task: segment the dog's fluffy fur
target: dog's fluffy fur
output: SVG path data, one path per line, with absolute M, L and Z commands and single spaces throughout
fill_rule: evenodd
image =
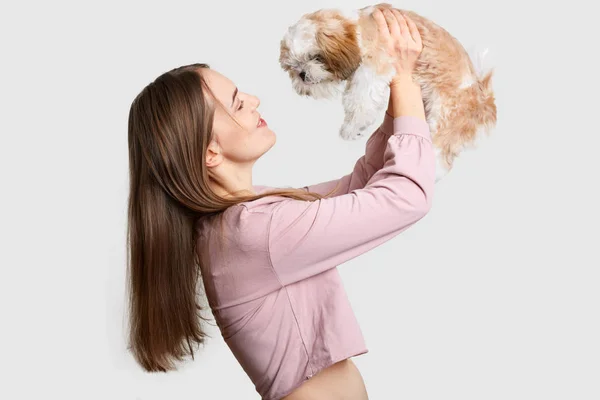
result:
M 304 15 L 297 23 L 290 27 L 281 42 L 279 63 L 291 78 L 293 87 L 298 94 L 319 98 L 333 97 L 341 93 L 345 116 L 339 135 L 346 140 L 354 140 L 363 135 L 387 107 L 390 80 L 396 73 L 385 50 L 377 46 L 377 25 L 371 14 L 375 7 L 382 8 L 393 7 L 385 2 L 348 13 L 334 9 L 324 9 Z M 413 79 L 421 86 L 426 117 L 437 156 L 436 182 L 452 169 L 454 159 L 466 147 L 472 147 L 481 131 L 489 132 L 496 124 L 496 105 L 491 85 L 492 71 L 485 73 L 474 66 L 468 54 L 459 42 L 445 30 L 429 20 L 411 11 L 399 10 L 415 22 L 422 38 L 423 48 L 413 72 Z

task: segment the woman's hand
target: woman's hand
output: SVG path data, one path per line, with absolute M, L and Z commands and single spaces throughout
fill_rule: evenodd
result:
M 398 10 L 386 8 L 382 12 L 379 8 L 375 8 L 372 15 L 378 25 L 379 40 L 383 47 L 392 58 L 394 67 L 396 71 L 396 76 L 392 79 L 392 83 L 399 78 L 404 79 L 406 75 L 411 76 L 413 72 L 416 62 L 423 48 L 421 37 L 419 32 L 414 22 L 407 16 L 403 16 Z

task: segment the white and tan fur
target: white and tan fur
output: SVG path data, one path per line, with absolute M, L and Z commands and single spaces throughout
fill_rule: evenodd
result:
M 290 76 L 294 90 L 299 94 L 316 98 L 331 98 L 341 93 L 345 116 L 339 135 L 346 140 L 354 140 L 362 136 L 376 121 L 386 109 L 389 95 L 389 82 L 396 72 L 386 51 L 378 45 L 378 32 L 375 20 L 370 16 L 375 7 L 382 9 L 392 7 L 389 3 L 381 3 L 348 13 L 335 9 L 323 9 L 305 15 L 290 28 L 280 43 L 280 65 Z M 477 68 L 461 44 L 445 30 L 431 21 L 411 11 L 399 10 L 414 21 L 421 35 L 423 48 L 415 67 L 412 78 L 421 86 L 426 118 L 430 129 L 437 158 L 436 182 L 446 175 L 452 168 L 454 160 L 465 147 L 473 147 L 481 132 L 488 132 L 496 125 L 496 105 L 491 85 L 492 69 L 484 74 L 482 68 Z

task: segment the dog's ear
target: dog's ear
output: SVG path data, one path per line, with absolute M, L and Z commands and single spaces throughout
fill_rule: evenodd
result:
M 338 20 L 338 24 L 322 25 L 318 30 L 316 36 L 317 46 L 321 49 L 324 60 L 330 71 L 334 76 L 340 80 L 347 80 L 358 67 L 361 62 L 360 50 L 356 34 L 356 26 L 352 22 L 344 20 Z
M 283 38 L 280 42 L 280 52 L 279 61 L 280 65 L 285 71 L 289 70 L 289 66 L 284 62 L 289 59 L 289 49 L 284 39 Z

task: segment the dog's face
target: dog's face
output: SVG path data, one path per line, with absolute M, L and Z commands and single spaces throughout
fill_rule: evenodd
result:
M 280 65 L 290 76 L 294 90 L 299 94 L 317 98 L 328 97 L 337 94 L 341 91 L 343 81 L 348 79 L 360 64 L 361 60 L 360 51 L 356 31 L 356 23 L 346 18 L 335 10 L 321 10 L 303 16 L 298 22 L 289 28 L 280 45 Z

